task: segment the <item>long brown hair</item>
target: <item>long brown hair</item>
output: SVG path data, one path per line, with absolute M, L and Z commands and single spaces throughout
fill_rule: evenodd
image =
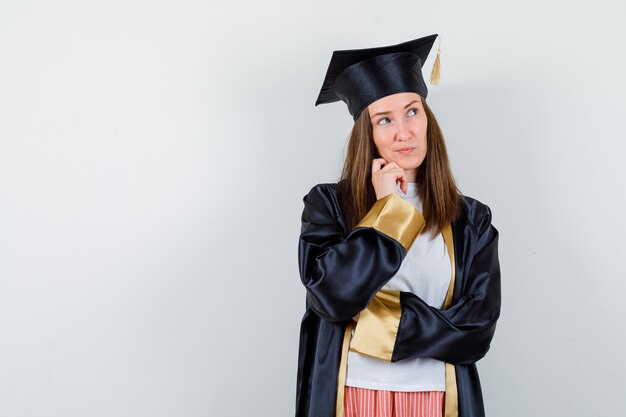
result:
M 435 227 L 434 237 L 441 232 L 446 225 L 456 219 L 461 214 L 461 200 L 460 193 L 451 171 L 443 135 L 435 117 L 424 98 L 420 98 L 427 117 L 427 150 L 425 159 L 418 168 L 416 182 L 422 186 L 418 187 L 423 207 L 423 214 L 426 222 L 424 230 Z M 372 160 L 380 157 L 374 141 L 368 109 L 365 107 L 355 122 L 348 141 L 346 155 L 340 181 L 338 183 L 338 192 L 348 229 L 352 230 L 367 213 L 376 201 L 375 191 L 371 179 L 371 168 Z

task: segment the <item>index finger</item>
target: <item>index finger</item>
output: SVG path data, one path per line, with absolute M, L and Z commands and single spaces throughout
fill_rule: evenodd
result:
M 385 164 L 386 166 L 386 160 L 383 158 L 376 158 L 372 160 L 372 173 L 379 171 Z

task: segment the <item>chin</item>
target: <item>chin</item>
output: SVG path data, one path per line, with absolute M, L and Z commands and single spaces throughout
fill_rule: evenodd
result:
M 424 159 L 421 159 L 417 161 L 416 160 L 404 161 L 397 162 L 399 166 L 403 169 L 407 170 L 410 169 L 415 169 L 419 167 L 422 163 Z

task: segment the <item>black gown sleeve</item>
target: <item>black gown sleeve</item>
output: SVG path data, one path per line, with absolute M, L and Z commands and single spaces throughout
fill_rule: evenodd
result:
M 500 270 L 498 256 L 498 231 L 491 223 L 491 212 L 486 205 L 486 212 L 469 246 L 469 254 L 463 263 L 468 268 L 464 284 L 463 294 L 455 304 L 444 310 L 430 306 L 415 294 L 408 292 L 379 292 L 364 312 L 360 315 L 351 346 L 351 350 L 392 362 L 410 358 L 429 357 L 455 364 L 463 364 L 474 363 L 483 357 L 489 349 L 500 313 L 501 294 L 500 283 Z
M 300 277 L 307 291 L 307 304 L 314 312 L 327 321 L 336 322 L 349 320 L 366 307 L 374 295 L 397 271 L 410 246 L 424 225 L 424 218 L 416 208 L 396 194 L 392 193 L 376 201 L 367 214 L 355 228 L 347 234 L 338 219 L 342 215 L 336 193 L 322 184 L 317 184 L 303 197 L 304 207 L 301 218 L 302 222 L 298 251 Z

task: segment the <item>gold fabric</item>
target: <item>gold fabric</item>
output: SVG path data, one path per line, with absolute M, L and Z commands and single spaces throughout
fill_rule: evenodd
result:
M 445 400 L 444 417 L 458 417 L 458 394 L 455 370 L 454 364 L 446 363 L 445 366 Z M 443 231 L 443 236 L 451 262 L 451 279 L 444 303 L 444 310 L 450 307 L 452 303 L 452 298 L 455 282 L 455 263 L 453 237 L 451 224 L 447 224 Z
M 451 305 L 454 288 L 455 280 L 455 268 L 454 247 L 451 226 L 449 223 L 443 230 L 442 234 L 446 245 L 450 260 L 451 264 L 451 278 L 449 286 L 444 302 L 443 308 L 446 309 Z
M 353 326 L 353 322 L 352 321 L 348 323 L 344 332 L 340 362 L 338 374 L 336 402 L 336 417 L 344 417 L 344 402 L 345 384 L 347 372 L 347 363 L 348 349 L 350 342 L 351 334 Z
M 446 363 L 445 368 L 446 383 L 445 392 L 444 417 L 458 417 L 458 396 L 456 380 L 455 368 L 454 364 Z
M 390 362 L 396 338 L 401 315 L 400 295 L 399 291 L 381 290 L 376 293 L 374 297 L 370 302 L 366 309 L 361 311 L 356 326 L 354 334 L 350 343 L 350 350 L 365 355 L 375 357 Z
M 354 335 L 351 335 L 353 325 L 351 321 L 347 326 L 344 335 L 337 386 L 336 417 L 344 417 L 344 397 L 348 350 L 390 361 L 392 355 L 401 315 L 400 291 L 379 290 L 366 309 L 360 312 Z M 445 400 L 444 417 L 458 417 L 458 391 L 454 364 L 445 363 Z M 443 236 L 451 263 L 451 279 L 444 303 L 443 310 L 451 307 L 455 281 L 455 269 L 454 246 L 451 224 L 448 224 L 443 230 Z M 367 220 L 375 224 L 377 219 L 390 212 L 385 209 L 387 202 L 393 198 L 391 194 L 379 200 L 377 204 L 384 200 L 376 209 L 376 203 L 361 223 Z M 409 245 L 404 247 L 408 250 L 414 239 L 424 226 L 422 222 L 419 230 L 411 240 Z M 421 213 L 411 205 L 415 212 L 419 213 L 422 221 Z
M 414 206 L 394 192 L 376 201 L 365 216 L 355 227 L 371 227 L 389 236 L 402 244 L 407 252 L 415 239 L 425 225 L 425 220 L 421 212 Z

